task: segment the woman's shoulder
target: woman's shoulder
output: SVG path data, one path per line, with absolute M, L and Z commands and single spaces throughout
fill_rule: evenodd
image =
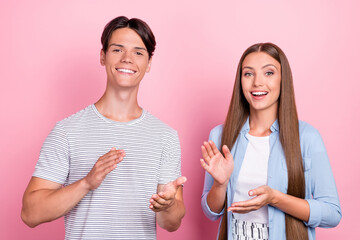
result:
M 223 128 L 223 124 L 221 124 L 216 126 L 210 131 L 210 135 L 215 135 L 213 136 L 221 135 L 222 133 Z
M 311 152 L 315 150 L 318 151 L 323 151 L 325 148 L 324 143 L 319 131 L 313 126 L 308 123 L 303 121 L 299 121 L 299 127 L 300 143 L 303 150 L 303 151 L 307 151 Z
M 304 121 L 299 120 L 299 131 L 300 137 L 304 137 L 309 138 L 316 137 L 320 136 L 320 134 L 318 130 L 315 127 L 308 123 Z
M 221 140 L 222 133 L 223 129 L 223 124 L 222 124 L 220 125 L 219 125 L 215 127 L 210 131 L 209 140 L 212 140 L 217 146 L 218 147 L 219 147 Z

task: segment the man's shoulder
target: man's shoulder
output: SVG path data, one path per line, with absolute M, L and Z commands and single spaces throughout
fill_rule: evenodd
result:
M 146 119 L 147 127 L 154 130 L 160 131 L 164 134 L 176 135 L 177 137 L 177 131 L 161 120 L 149 112 L 145 110 L 143 111 L 146 111 Z
M 93 111 L 92 106 L 94 105 L 90 105 L 80 110 L 79 111 L 65 118 L 58 122 L 57 121 L 57 125 L 61 125 L 64 127 L 71 127 L 75 126 L 82 125 L 86 122 L 90 120 L 90 116 L 92 115 Z

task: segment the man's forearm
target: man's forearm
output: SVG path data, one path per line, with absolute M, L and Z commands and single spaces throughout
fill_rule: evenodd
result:
M 63 216 L 71 210 L 89 191 L 86 186 L 83 180 L 80 180 L 70 185 L 57 189 L 48 189 L 44 188 L 31 191 L 31 185 L 28 192 L 25 192 L 23 200 L 23 205 L 21 213 L 21 217 L 25 224 L 26 224 L 30 227 L 34 227 L 42 223 L 51 221 Z M 35 182 L 40 180 L 35 179 Z
M 179 199 L 175 200 L 173 205 L 171 206 L 166 210 L 156 213 L 157 221 L 158 225 L 162 228 L 170 232 L 175 231 L 180 227 L 182 218 L 184 217 L 185 213 L 185 206 L 183 201 Z

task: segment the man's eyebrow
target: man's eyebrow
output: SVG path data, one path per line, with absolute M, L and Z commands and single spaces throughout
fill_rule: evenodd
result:
M 114 43 L 109 45 L 110 46 L 114 46 L 118 47 L 125 48 L 123 45 Z M 138 50 L 142 50 L 147 51 L 146 48 L 140 47 L 134 47 L 134 49 Z
M 134 47 L 134 49 L 147 51 L 146 48 L 140 47 Z
M 110 46 L 114 46 L 124 48 L 124 46 L 120 44 L 116 44 L 115 43 L 108 45 Z

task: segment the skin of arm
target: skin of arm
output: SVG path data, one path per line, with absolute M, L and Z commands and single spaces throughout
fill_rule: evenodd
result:
M 225 203 L 226 190 L 231 174 L 233 170 L 234 166 L 233 158 L 228 147 L 224 145 L 222 149 L 225 157 L 219 151 L 213 141 L 208 141 L 210 142 L 205 142 L 201 148 L 203 159 L 200 160 L 201 166 L 214 178 L 214 182 L 207 196 L 207 203 L 212 212 L 220 213 L 224 207 Z
M 216 213 L 220 213 L 223 209 L 225 205 L 225 199 L 226 195 L 227 183 L 222 185 L 218 185 L 215 181 L 207 195 L 207 203 L 209 207 L 211 210 L 212 211 Z
M 26 190 L 23 197 L 23 204 L 21 213 L 21 217 L 24 223 L 30 227 L 35 227 L 42 223 L 51 221 L 63 216 L 71 210 L 88 192 L 97 188 L 105 178 L 107 174 L 116 168 L 118 163 L 122 161 L 125 155 L 125 151 L 112 148 L 109 152 L 100 157 L 86 177 L 75 182 L 65 187 L 58 183 L 35 177 L 32 177 Z
M 158 225 L 162 228 L 170 232 L 175 231 L 180 227 L 181 221 L 185 214 L 185 207 L 183 199 L 183 193 L 182 186 L 186 181 L 186 177 L 183 176 L 167 184 L 159 184 L 157 190 L 158 194 L 153 194 L 149 201 L 150 205 L 149 207 L 152 211 L 156 212 L 156 217 Z
M 249 191 L 249 196 L 255 196 L 252 199 L 233 203 L 227 210 L 236 213 L 246 213 L 257 210 L 262 207 L 268 204 L 277 208 L 286 213 L 303 221 L 308 222 L 310 215 L 310 208 L 308 203 L 306 200 L 289 195 L 276 190 L 264 185 L 257 188 Z

